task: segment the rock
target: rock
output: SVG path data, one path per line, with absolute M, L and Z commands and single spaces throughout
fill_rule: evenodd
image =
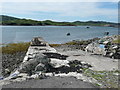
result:
M 69 73 L 70 71 L 70 67 L 66 66 L 62 66 L 58 68 L 57 67 L 57 72 L 55 73 Z
M 65 55 L 62 55 L 58 53 L 48 52 L 42 53 L 48 57 L 49 58 L 54 58 L 63 60 L 67 60 L 65 59 L 69 56 Z
M 3 80 L 5 78 L 2 76 L 1 75 L 0 80 Z
M 22 76 L 20 76 L 16 75 L 16 76 L 10 78 L 13 79 L 22 78 Z
M 35 72 L 46 72 L 47 70 L 46 66 L 43 64 L 42 63 L 38 64 L 35 68 Z
M 120 53 L 118 52 L 115 53 L 111 56 L 115 59 L 120 59 Z
M 31 76 L 32 72 L 33 71 L 34 71 L 36 66 L 40 63 L 39 62 L 35 60 L 31 59 L 31 60 L 25 62 L 21 64 L 20 68 L 19 69 L 20 72 L 23 73 L 29 73 Z
M 39 79 L 46 79 L 48 77 L 44 74 L 46 73 L 42 73 L 40 74 L 39 75 Z
M 50 61 L 50 59 L 45 55 L 41 53 L 38 53 L 38 55 L 37 53 L 33 59 L 40 63 L 44 64 L 48 64 Z
M 69 67 L 68 63 L 70 62 L 67 60 L 62 60 L 51 58 L 50 65 L 54 67 L 54 68 L 58 68 L 64 66 L 65 66 Z
M 108 44 L 110 42 L 108 41 L 104 41 L 103 44 Z
M 35 75 L 31 75 L 30 78 L 32 79 L 39 78 L 39 75 L 37 74 L 33 74 Z
M 9 69 L 7 69 L 9 68 L 5 69 L 5 74 L 8 75 L 11 73 Z
M 119 42 L 118 44 L 113 42 L 114 40 L 118 40 L 118 37 L 120 36 L 115 35 L 113 36 L 107 36 L 102 38 L 97 42 L 93 42 L 89 44 L 88 45 L 85 49 L 85 51 L 90 52 L 91 52 L 97 55 L 97 54 L 105 56 L 110 57 L 117 59 L 119 59 L 120 57 L 119 56 L 120 54 L 117 52 L 120 52 Z
M 55 75 L 52 73 L 45 73 L 46 76 L 51 77 Z
M 35 72 L 35 68 L 37 70 L 39 66 L 40 63 L 43 64 L 47 65 L 50 61 L 51 60 L 44 55 L 40 53 L 37 53 L 33 58 L 28 61 L 23 62 L 20 67 L 19 71 L 21 72 L 25 72 L 30 74 L 31 76 L 32 72 Z M 38 65 L 38 66 L 37 67 L 37 65 Z
M 33 38 L 33 40 L 31 42 L 31 46 L 47 46 L 48 45 L 47 42 L 44 41 L 43 38 L 39 37 L 37 37 Z

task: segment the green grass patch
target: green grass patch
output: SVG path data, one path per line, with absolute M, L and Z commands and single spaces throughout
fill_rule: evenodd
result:
M 112 41 L 112 43 L 120 44 L 120 36 L 117 36 L 117 39 Z
M 5 46 L 1 47 L 0 48 L 0 52 L 7 54 L 13 54 L 19 52 L 27 51 L 28 47 L 30 46 L 30 42 L 22 42 L 18 43 L 14 43 L 6 44 Z
M 120 44 L 120 39 L 116 39 L 118 40 L 113 40 L 112 44 L 113 43 Z

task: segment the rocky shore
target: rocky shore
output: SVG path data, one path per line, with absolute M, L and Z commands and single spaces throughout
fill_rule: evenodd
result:
M 15 68 L 19 68 L 18 67 L 23 60 L 25 56 L 26 52 L 27 51 L 23 52 L 19 52 L 12 54 L 2 54 L 2 73 L 4 77 L 5 75 L 5 77 L 9 75 Z
M 58 77 L 58 80 L 60 80 L 60 77 L 70 76 L 76 77 L 76 78 L 76 82 L 70 86 L 68 86 L 69 87 L 75 88 L 74 85 L 75 83 L 81 82 L 77 80 L 78 79 L 79 79 L 85 82 L 92 83 L 91 87 L 95 88 L 96 87 L 113 88 L 117 88 L 118 86 L 118 77 L 119 73 L 118 68 L 118 60 L 110 57 L 102 57 L 106 55 L 104 55 L 93 52 L 89 50 L 89 53 L 86 47 L 90 45 L 95 42 L 97 43 L 102 39 L 98 38 L 94 38 L 94 39 L 87 40 L 85 41 L 81 41 L 75 40 L 62 45 L 56 46 L 55 45 L 53 50 L 52 48 L 52 52 L 54 52 L 54 54 L 48 53 L 44 53 L 45 56 L 46 54 L 48 58 L 52 58 L 52 62 L 49 62 L 53 65 L 48 67 L 51 69 L 46 69 L 42 70 L 46 72 L 46 74 L 42 75 L 42 78 L 40 74 L 40 76 L 39 79 L 46 78 L 46 76 L 53 77 Z M 25 59 L 24 57 L 26 56 L 26 50 L 25 52 L 20 52 L 13 54 L 3 54 L 2 57 L 3 72 L 2 72 L 5 77 L 10 76 L 8 75 L 12 73 L 19 67 L 22 62 L 27 62 L 24 60 L 28 60 L 33 58 L 30 56 L 29 59 Z M 14 86 L 19 87 L 24 86 L 23 88 L 28 85 L 32 83 L 29 83 L 34 81 L 29 79 L 36 78 L 38 78 L 37 74 L 27 78 L 30 80 L 28 84 L 27 82 L 29 81 L 24 81 L 24 82 L 20 84 L 21 83 L 15 84 L 14 82 L 19 81 L 21 81 L 18 79 L 17 81 L 15 77 L 14 79 L 13 77 L 13 83 L 5 86 L 3 87 L 12 87 Z M 38 67 L 39 68 L 35 67 L 37 69 L 34 69 L 40 71 L 42 66 L 43 69 L 44 66 L 44 64 L 39 64 Z M 46 79 L 46 82 L 37 80 L 37 82 L 45 83 L 49 81 L 49 79 Z M 54 64 L 56 60 L 63 60 L 62 61 L 62 62 L 60 61 L 60 63 Z M 23 68 L 22 70 L 21 68 L 21 72 L 25 70 L 29 71 L 31 70 Z M 33 72 L 33 71 L 27 74 L 31 75 L 36 73 Z M 66 83 L 70 82 L 72 81 L 68 78 Z M 34 47 L 35 43 L 33 43 L 30 45 Z M 76 87 L 80 88 L 79 87 L 80 84 L 79 83 Z M 64 61 L 65 60 L 64 64 L 60 64 Z M 39 50 L 45 50 L 41 48 L 40 48 Z M 31 55 L 30 54 L 29 52 L 27 55 Z M 65 86 L 64 84 L 61 88 Z M 56 87 L 60 84 L 54 86 L 56 86 Z M 44 42 L 43 45 L 41 46 L 44 46 Z M 70 67 L 66 66 L 69 65 Z M 55 81 L 54 79 L 51 80 Z M 85 87 L 86 87 L 87 83 L 86 86 L 84 83 Z M 50 85 L 47 86 L 51 87 Z M 118 45 L 116 44 L 115 44 L 114 45 Z M 60 66 L 63 65 L 62 67 Z M 39 44 L 38 42 L 37 44 Z M 111 46 L 113 47 L 115 46 Z M 56 52 L 57 50 L 57 54 Z M 65 61 L 67 60 L 67 62 Z M 47 72 L 45 71 L 47 70 Z M 24 76 L 26 77 L 26 75 Z M 112 85 L 111 83 L 112 81 Z M 66 84 L 66 88 L 67 86 Z M 37 51 L 37 48 L 36 49 Z M 64 83 L 64 80 L 63 81 Z

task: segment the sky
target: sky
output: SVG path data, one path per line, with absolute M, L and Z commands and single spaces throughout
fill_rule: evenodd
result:
M 118 2 L 2 2 L 2 14 L 5 15 L 17 17 L 22 18 L 24 18 L 36 20 L 45 20 L 62 21 L 91 21 L 89 20 L 96 21 L 103 21 L 114 22 L 118 22 Z

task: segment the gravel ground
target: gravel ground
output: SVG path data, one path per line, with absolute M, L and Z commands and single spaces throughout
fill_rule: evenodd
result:
M 3 71 L 2 72 L 3 76 L 7 76 L 9 75 L 5 73 L 5 69 L 7 69 L 11 72 L 12 71 L 19 66 L 21 62 L 22 62 L 24 57 L 26 53 L 27 52 L 17 52 L 19 53 L 11 54 L 2 54 L 2 69 Z
M 38 80 L 29 80 L 21 82 L 12 83 L 8 85 L 3 86 L 3 88 L 97 88 L 97 87 L 90 83 L 84 82 L 73 77 L 50 77 L 50 78 Z

